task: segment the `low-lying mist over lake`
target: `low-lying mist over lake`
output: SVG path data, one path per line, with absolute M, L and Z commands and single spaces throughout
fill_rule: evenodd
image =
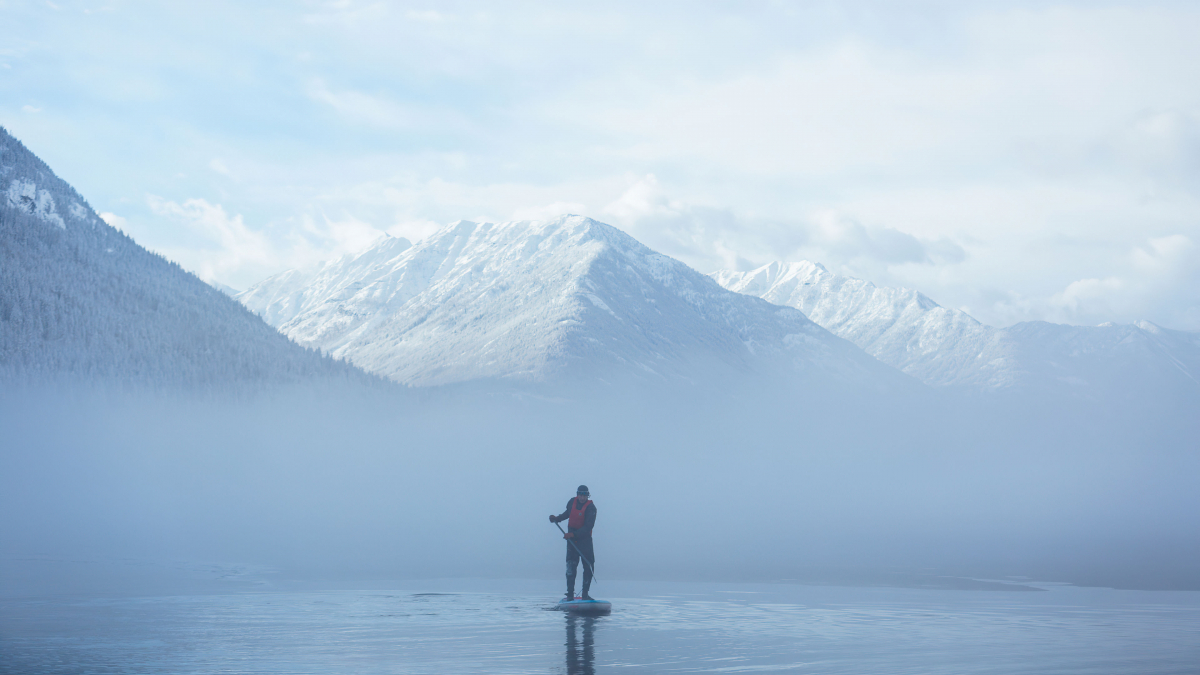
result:
M 152 3 L 0 2 L 0 675 L 271 673 L 822 673 L 911 675 L 1194 675 L 1200 655 L 1200 142 L 1200 9 L 1178 2 L 941 3 L 477 2 Z
M 561 539 L 543 519 L 576 484 L 587 481 L 600 508 L 598 577 L 617 579 L 798 581 L 955 586 L 955 578 L 1050 581 L 1129 588 L 1197 588 L 1197 496 L 1191 485 L 1198 461 L 1186 444 L 1194 423 L 1116 408 L 1097 421 L 1094 412 L 994 400 L 909 399 L 743 387 L 716 394 L 666 388 L 632 391 L 610 387 L 573 399 L 448 390 L 387 390 L 369 393 L 332 387 L 323 391 L 283 390 L 242 395 L 229 402 L 199 397 L 93 393 L 7 395 L 2 414 L 8 445 L 1 474 L 4 510 L 3 540 L 7 556 L 201 561 L 260 565 L 297 577 L 379 579 L 467 576 L 538 578 L 559 576 Z

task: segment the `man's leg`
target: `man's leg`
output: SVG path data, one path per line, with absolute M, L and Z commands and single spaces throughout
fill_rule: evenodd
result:
M 567 593 L 570 598 L 574 599 L 574 592 L 577 569 L 579 562 L 579 555 L 569 541 L 567 544 L 566 568 Z
M 592 581 L 595 559 L 592 540 L 588 539 L 580 547 L 584 555 L 585 562 L 584 566 L 582 592 L 582 597 L 589 597 L 588 592 Z

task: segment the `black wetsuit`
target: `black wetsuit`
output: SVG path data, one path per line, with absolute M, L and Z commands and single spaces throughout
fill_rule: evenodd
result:
M 578 528 L 568 527 L 568 531 L 573 534 L 573 538 L 567 541 L 566 562 L 566 572 L 568 592 L 573 595 L 577 571 L 580 561 L 580 551 L 585 559 L 582 592 L 587 595 L 593 576 L 595 560 L 592 537 L 592 532 L 595 522 L 597 513 L 596 504 L 592 503 L 587 506 L 584 515 L 584 524 Z M 556 518 L 556 523 L 569 519 L 573 505 L 576 500 L 573 498 L 567 502 L 566 510 Z

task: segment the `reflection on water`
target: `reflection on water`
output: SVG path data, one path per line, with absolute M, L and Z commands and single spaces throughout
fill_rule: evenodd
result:
M 566 616 L 566 671 L 568 675 L 595 675 L 594 633 L 596 626 L 597 616 L 577 616 L 568 612 Z
M 554 611 L 553 583 L 480 580 L 401 585 L 371 590 L 277 590 L 272 592 L 142 597 L 0 597 L 0 674 L 159 673 L 186 675 L 207 673 L 424 675 L 431 673 L 527 674 L 760 673 L 805 672 L 823 675 L 1008 675 L 1025 672 L 1089 675 L 1194 675 L 1200 659 L 1200 593 L 1123 591 L 1054 587 L 1042 593 L 808 587 L 777 584 L 688 584 L 608 582 L 604 595 L 614 603 L 610 616 L 580 616 Z

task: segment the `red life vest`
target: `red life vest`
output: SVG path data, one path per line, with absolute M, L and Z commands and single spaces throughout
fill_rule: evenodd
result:
M 585 523 L 585 518 L 587 507 L 592 504 L 592 500 L 588 500 L 584 503 L 582 508 L 578 508 L 578 498 L 572 501 L 568 523 L 569 529 L 578 529 L 583 527 Z

